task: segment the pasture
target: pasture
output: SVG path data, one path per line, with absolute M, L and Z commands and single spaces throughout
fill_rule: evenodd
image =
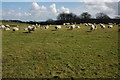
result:
M 29 24 L 16 23 L 12 22 L 3 22 L 3 24 L 15 24 L 19 25 L 20 30 L 15 32 L 11 31 L 6 31 L 2 30 L 2 77 L 5 78 L 51 78 L 55 77 L 66 78 L 116 78 L 120 77 L 118 70 L 119 63 L 118 60 L 118 26 L 114 24 L 114 27 L 110 29 L 109 28 L 101 29 L 99 25 L 95 25 L 99 28 L 97 30 L 90 32 L 88 26 L 86 26 L 78 24 L 82 28 L 70 30 L 65 28 L 65 26 L 62 26 L 62 28 L 58 30 L 55 30 L 54 27 L 56 25 L 51 25 L 49 29 L 43 30 L 39 28 L 35 31 L 31 33 L 26 33 L 23 29 L 29 25 Z

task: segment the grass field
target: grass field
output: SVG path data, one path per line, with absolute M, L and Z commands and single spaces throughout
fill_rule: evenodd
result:
M 70 77 L 77 78 L 116 78 L 120 77 L 118 70 L 119 63 L 118 60 L 118 26 L 114 24 L 114 28 L 110 29 L 106 28 L 107 29 L 101 29 L 98 24 L 98 29 L 94 31 L 90 32 L 89 33 L 89 28 L 88 26 L 80 25 L 82 27 L 79 29 L 69 30 L 64 27 L 66 26 L 62 26 L 62 29 L 56 31 L 54 28 L 54 25 L 49 28 L 50 29 L 44 30 L 38 29 L 35 31 L 29 34 L 30 33 L 23 33 L 26 31 L 22 30 L 30 24 L 15 23 L 11 22 L 3 22 L 3 24 L 18 24 L 20 29 L 20 30 L 16 32 L 8 31 L 2 31 L 2 67 L 3 75 L 2 73 L 3 78 L 50 78 L 54 77 L 67 78 L 72 78 Z

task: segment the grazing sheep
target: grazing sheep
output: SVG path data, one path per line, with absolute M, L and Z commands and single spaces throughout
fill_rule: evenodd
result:
M 10 25 L 5 25 L 5 27 L 10 28 Z
M 80 26 L 75 26 L 75 28 L 80 28 Z
M 37 24 L 33 26 L 37 27 L 36 28 L 40 27 L 40 23 L 39 25 Z
M 24 28 L 24 30 L 28 31 L 28 28 Z
M 18 31 L 20 29 L 16 27 L 12 27 L 14 28 L 11 30 L 16 31 Z
M 28 26 L 28 30 L 29 34 L 31 31 L 35 31 L 36 29 L 36 27 L 35 26 L 31 27 L 32 26 Z
M 39 25 L 36 27 L 40 27 L 40 23 Z
M 1 25 L 0 28 L 0 29 L 4 29 L 5 27 L 5 25 Z
M 63 25 L 70 25 L 70 23 L 63 23 Z
M 70 28 L 71 30 L 75 28 L 75 25 L 71 25 Z
M 49 28 L 48 24 L 46 27 L 45 25 L 45 29 L 48 29 Z
M 6 27 L 3 29 L 6 31 L 10 30 L 10 28 Z
M 113 28 L 113 25 L 108 25 L 108 28 Z
M 40 27 L 41 29 L 45 29 L 45 27 Z
M 44 27 L 39 27 L 42 29 L 48 29 L 50 27 L 48 25 Z
M 88 24 L 86 23 L 83 24 L 86 26 L 88 26 Z
M 55 29 L 61 29 L 61 26 L 55 26 Z
M 71 30 L 75 28 L 77 26 L 74 25 L 70 25 L 72 26 L 66 26 L 66 28 L 70 28 Z
M 70 25 L 70 23 L 66 23 L 66 25 Z
M 92 24 L 90 23 L 88 23 L 88 26 L 92 26 Z
M 90 29 L 91 31 L 97 29 L 97 27 L 93 25 L 91 25 Z
M 33 25 L 31 26 L 37 28 L 36 25 Z
M 101 28 L 105 29 L 105 25 L 104 24 L 100 24 Z
M 66 26 L 66 28 L 70 28 L 72 26 Z

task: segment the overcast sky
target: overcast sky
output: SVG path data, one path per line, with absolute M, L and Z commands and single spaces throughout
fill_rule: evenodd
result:
M 63 12 L 67 13 L 71 13 L 71 12 L 76 14 L 79 15 L 83 12 L 87 12 L 91 14 L 93 18 L 94 16 L 95 18 L 95 14 L 101 12 L 105 13 L 111 17 L 112 18 L 118 15 L 118 0 L 101 0 L 103 1 L 99 0 L 84 0 L 80 1 L 80 0 L 72 2 L 72 0 L 68 2 L 68 1 L 64 0 L 67 2 L 59 2 L 59 0 L 55 2 L 54 0 L 54 2 L 50 1 L 46 2 L 37 2 L 37 0 L 32 1 L 28 1 L 28 2 L 24 0 L 24 2 L 14 2 L 14 0 L 10 2 L 7 2 L 7 0 L 4 0 L 4 2 L 2 2 L 2 9 L 0 11 L 2 18 L 2 19 L 6 19 L 8 20 L 13 19 L 11 20 L 16 19 L 26 21 L 31 21 L 35 20 L 36 21 L 42 21 L 50 19 L 56 19 L 56 18 L 58 14 Z

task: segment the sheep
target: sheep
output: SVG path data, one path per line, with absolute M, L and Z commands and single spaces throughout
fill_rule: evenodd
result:
M 45 27 L 40 27 L 41 29 L 45 29 Z
M 36 29 L 36 27 L 35 26 L 31 27 L 32 26 L 28 26 L 28 30 L 29 34 L 31 31 L 35 31 Z
M 70 23 L 66 23 L 66 25 L 70 25 Z
M 97 27 L 92 24 L 90 28 L 91 31 L 97 29 Z
M 5 27 L 5 25 L 1 25 L 0 28 L 0 29 L 4 29 Z
M 40 23 L 39 25 L 37 24 L 33 26 L 37 27 L 36 28 L 40 27 Z
M 101 28 L 103 28 L 104 30 L 105 26 L 104 24 L 100 24 Z
M 41 27 L 41 29 L 48 29 L 50 27 L 48 25 L 44 27 Z
M 74 25 L 70 25 L 72 26 L 66 26 L 66 28 L 70 28 L 71 30 L 75 28 L 77 26 Z
M 24 28 L 24 30 L 28 31 L 28 28 Z
M 45 25 L 45 29 L 48 29 L 49 28 L 48 24 L 46 27 Z
M 70 28 L 72 26 L 66 26 L 66 28 Z
M 11 30 L 16 31 L 18 31 L 20 29 L 16 27 L 12 27 L 14 28 Z
M 88 23 L 88 26 L 92 26 L 92 24 L 90 23 Z
M 75 28 L 80 28 L 80 26 L 75 26 Z
M 32 25 L 32 28 L 33 27 L 37 28 L 36 25 Z M 30 26 L 30 27 L 31 27 L 31 26 Z
M 5 25 L 5 27 L 10 28 L 10 25 Z
M 39 27 L 40 27 L 40 23 L 39 25 L 36 26 Z
M 113 28 L 113 25 L 108 25 L 108 28 Z
M 86 23 L 83 24 L 86 26 L 88 26 L 88 24 Z
M 72 31 L 75 27 L 75 25 L 71 25 L 70 28 Z
M 6 31 L 10 30 L 10 28 L 6 27 L 3 29 Z
M 61 26 L 55 26 L 55 29 L 61 29 Z
M 26 28 L 23 29 L 27 31 L 30 33 L 31 31 L 35 31 L 36 27 L 32 25 L 32 26 L 33 27 L 29 26 Z
M 70 23 L 63 23 L 63 25 L 70 25 Z

